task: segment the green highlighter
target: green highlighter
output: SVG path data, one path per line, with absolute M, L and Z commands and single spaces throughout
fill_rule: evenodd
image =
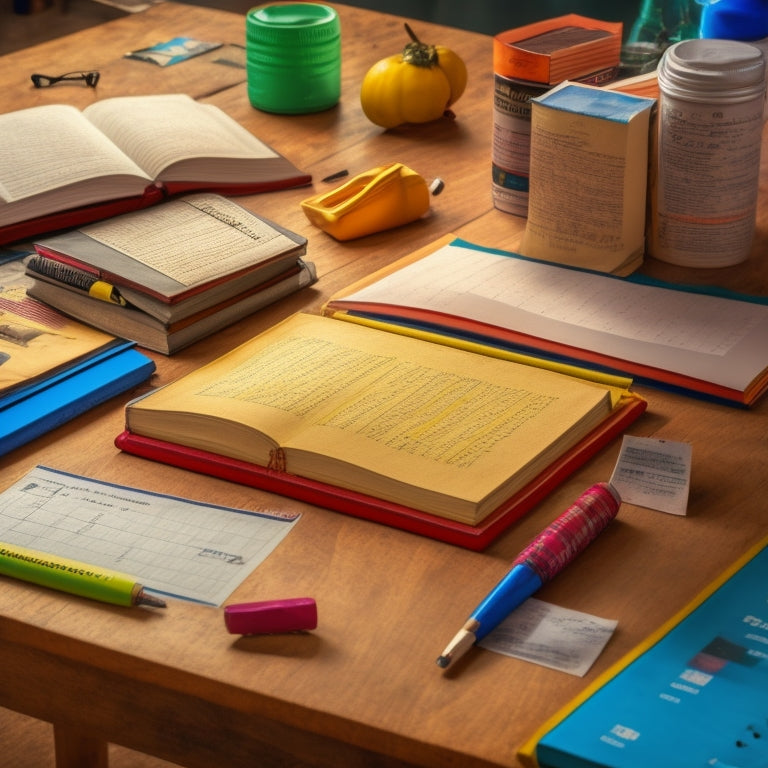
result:
M 146 605 L 156 607 L 166 607 L 166 602 L 145 592 L 144 587 L 127 575 L 111 570 L 15 545 L 0 543 L 0 575 L 9 576 L 54 589 L 116 605 L 129 606 Z

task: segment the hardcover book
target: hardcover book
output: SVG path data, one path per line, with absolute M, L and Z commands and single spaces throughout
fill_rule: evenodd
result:
M 646 403 L 623 388 L 584 380 L 474 351 L 460 350 L 324 317 L 298 314 L 206 366 L 126 406 L 126 431 L 116 439 L 119 448 L 147 457 L 247 483 L 457 543 L 481 548 L 642 412 Z
M 0 133 L 3 137 L 3 151 L 0 155 L 0 242 L 8 243 L 59 229 L 68 228 L 156 204 L 170 195 L 202 190 L 233 194 L 248 194 L 308 184 L 312 178 L 254 136 L 217 107 L 197 102 L 185 94 L 118 97 L 100 100 L 81 111 L 70 105 L 43 105 L 0 115 Z
M 155 368 L 153 361 L 133 348 L 133 344 L 70 320 L 51 308 L 26 296 L 23 288 L 9 288 L 0 292 L 0 456 L 5 454 L 69 420 L 113 396 L 129 390 L 149 378 Z

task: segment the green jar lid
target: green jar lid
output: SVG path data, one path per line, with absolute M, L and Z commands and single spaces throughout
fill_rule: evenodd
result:
M 337 12 L 328 6 L 314 3 L 288 3 L 262 6 L 251 9 L 246 16 L 246 40 L 264 45 L 294 46 L 315 45 L 336 40 L 340 34 L 340 27 Z

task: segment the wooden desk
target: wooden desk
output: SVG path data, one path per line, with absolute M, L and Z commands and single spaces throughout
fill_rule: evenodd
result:
M 114 742 L 188 766 L 420 766 L 468 768 L 515 765 L 518 745 L 545 719 L 672 614 L 766 531 L 768 402 L 746 412 L 644 389 L 651 406 L 631 433 L 692 442 L 695 451 L 689 516 L 678 518 L 624 505 L 618 521 L 561 577 L 540 593 L 545 600 L 619 621 L 618 630 L 591 672 L 581 679 L 477 649 L 454 670 L 442 674 L 434 660 L 455 630 L 524 544 L 590 483 L 608 478 L 618 452 L 617 442 L 600 454 L 481 555 L 304 504 L 123 455 L 111 443 L 122 428 L 124 397 L 106 404 L 2 459 L 2 486 L 38 463 L 119 483 L 255 510 L 280 507 L 304 514 L 296 529 L 232 596 L 233 601 L 312 595 L 319 604 L 319 628 L 311 634 L 238 638 L 226 634 L 220 609 L 173 603 L 165 613 L 122 610 L 3 579 L 0 596 L 1 705 L 55 724 L 59 767 L 106 765 L 106 742 Z M 309 189 L 246 198 L 243 202 L 309 237 L 309 249 L 321 276 L 319 284 L 171 358 L 157 357 L 156 385 L 168 382 L 297 310 L 317 311 L 326 296 L 358 277 L 451 230 L 489 246 L 515 247 L 523 222 L 493 209 L 490 196 L 491 40 L 485 36 L 413 22 L 422 39 L 450 46 L 467 60 L 471 85 L 456 106 L 457 120 L 383 133 L 363 117 L 357 91 L 366 68 L 403 44 L 402 19 L 340 6 L 344 44 L 342 101 L 338 108 L 315 115 L 283 117 L 261 113 L 249 107 L 243 75 L 203 58 L 164 70 L 121 58 L 124 52 L 183 34 L 241 43 L 245 24 L 239 15 L 164 3 L 147 12 L 0 59 L 0 110 L 64 99 L 78 105 L 110 95 L 183 90 L 218 105 L 314 175 L 318 191 L 321 177 L 344 168 L 354 173 L 397 160 L 428 176 L 441 175 L 447 186 L 424 222 L 342 245 L 309 226 L 298 206 Z M 710 274 L 676 271 L 649 263 L 647 270 L 690 281 L 711 279 L 766 293 L 768 221 L 764 172 L 758 237 L 752 259 L 743 266 Z M 64 71 L 91 67 L 103 72 L 98 92 L 72 88 L 35 91 L 28 80 L 31 71 Z

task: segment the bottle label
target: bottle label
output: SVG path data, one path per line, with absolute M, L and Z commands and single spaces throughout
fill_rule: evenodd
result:
M 494 79 L 494 116 L 492 146 L 492 194 L 494 206 L 499 210 L 523 217 L 527 216 L 529 180 L 531 117 L 531 99 L 546 92 L 546 87 L 520 83 L 497 74 Z
M 665 261 L 687 266 L 725 266 L 743 261 L 749 255 L 755 223 L 763 116 L 763 97 L 736 104 L 709 104 L 678 99 L 663 93 L 660 100 L 659 120 L 651 194 L 652 215 L 648 251 L 654 256 Z

